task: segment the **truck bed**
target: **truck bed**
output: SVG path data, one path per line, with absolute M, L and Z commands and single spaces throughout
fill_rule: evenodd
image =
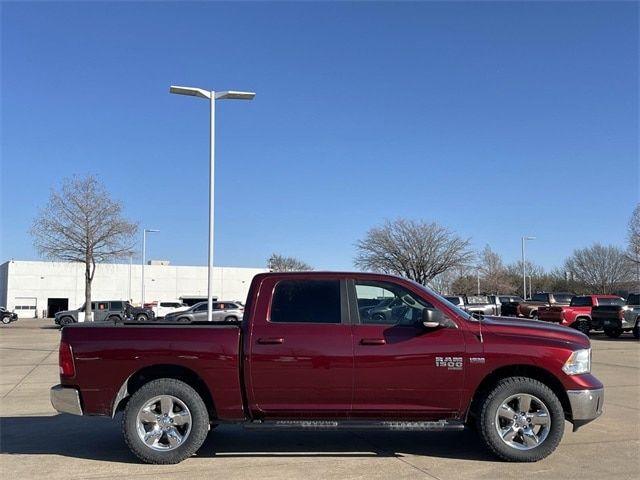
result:
M 102 322 L 71 325 L 63 328 L 61 341 L 72 345 L 76 370 L 75 377 L 62 380 L 63 385 L 81 386 L 81 399 L 86 415 L 112 415 L 115 411 L 118 394 L 126 391 L 128 382 L 146 374 L 152 376 L 153 368 L 162 365 L 173 365 L 184 370 L 185 374 L 196 371 L 216 400 L 216 410 L 220 419 L 236 420 L 244 418 L 241 385 L 239 376 L 241 331 L 240 323 L 206 322 L 178 323 L 149 322 L 127 322 L 121 323 Z

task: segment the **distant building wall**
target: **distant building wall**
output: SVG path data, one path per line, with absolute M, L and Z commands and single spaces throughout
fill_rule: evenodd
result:
M 33 317 L 36 311 L 39 318 L 52 302 L 68 299 L 68 308 L 73 309 L 84 304 L 84 264 L 76 263 L 29 261 L 20 261 L 14 260 L 0 265 L 0 298 L 9 310 L 14 310 L 23 318 Z M 207 267 L 197 266 L 145 265 L 145 302 L 178 299 L 182 296 L 207 296 Z M 92 300 L 131 300 L 135 305 L 141 302 L 142 281 L 142 266 L 138 264 L 98 264 L 92 286 Z M 254 275 L 268 270 L 263 268 L 214 267 L 213 278 L 213 294 L 220 299 L 245 301 L 251 281 Z

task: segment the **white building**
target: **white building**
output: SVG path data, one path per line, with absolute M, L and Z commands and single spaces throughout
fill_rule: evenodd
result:
M 84 302 L 84 264 L 75 263 L 11 260 L 0 265 L 0 304 L 23 318 L 41 317 L 45 315 L 52 316 L 56 311 L 79 308 Z M 176 266 L 152 264 L 145 266 L 145 303 L 160 300 L 175 300 L 184 297 L 207 297 L 207 267 L 195 266 Z M 128 264 L 97 264 L 92 287 L 92 300 L 130 300 L 135 304 L 141 303 L 142 281 L 142 265 Z M 214 267 L 213 295 L 219 299 L 245 301 L 253 275 L 269 270 L 262 268 Z

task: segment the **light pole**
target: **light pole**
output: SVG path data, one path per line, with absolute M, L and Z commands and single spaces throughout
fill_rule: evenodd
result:
M 144 308 L 145 292 L 145 285 L 144 274 L 145 270 L 146 252 L 146 233 L 155 233 L 160 232 L 160 230 L 154 229 L 143 229 L 143 238 L 142 261 L 142 275 L 141 273 L 142 278 L 141 299 L 141 307 Z
M 215 175 L 216 113 L 216 100 L 252 100 L 257 95 L 253 92 L 242 92 L 231 90 L 220 92 L 211 91 L 200 88 L 190 87 L 180 87 L 172 85 L 169 89 L 169 93 L 174 93 L 178 95 L 188 95 L 194 97 L 204 98 L 209 100 L 210 123 L 209 144 L 209 255 L 207 281 L 207 320 L 211 322 L 213 319 L 213 224 L 214 202 Z
M 480 269 L 477 269 L 477 294 L 479 297 L 480 293 Z
M 215 165 L 215 101 L 227 99 L 251 100 L 255 97 L 255 93 L 251 92 L 233 91 L 224 91 L 220 92 L 210 91 L 204 89 L 191 87 L 171 86 L 170 93 L 183 95 L 194 96 L 210 100 L 210 137 L 209 192 L 209 218 L 208 263 L 208 301 L 207 320 L 212 322 L 213 282 L 214 235 L 214 209 Z
M 523 282 L 523 296 L 526 300 L 526 265 L 525 246 L 525 242 L 528 240 L 533 240 L 537 238 L 535 237 L 527 236 L 523 236 L 522 239 L 522 260 Z

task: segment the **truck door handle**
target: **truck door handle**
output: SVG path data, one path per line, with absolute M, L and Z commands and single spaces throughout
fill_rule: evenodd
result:
M 284 339 L 280 337 L 269 337 L 265 338 L 258 338 L 257 343 L 262 345 L 277 344 L 282 344 L 284 343 Z
M 385 345 L 386 343 L 385 339 L 381 338 L 362 338 L 360 342 L 361 345 Z

